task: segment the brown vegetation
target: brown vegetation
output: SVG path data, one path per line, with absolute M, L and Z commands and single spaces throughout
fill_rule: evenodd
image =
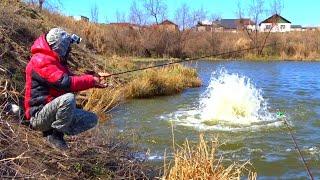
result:
M 248 179 L 256 179 L 256 174 L 250 170 L 252 167 L 248 162 L 243 164 L 236 164 L 234 163 L 228 166 L 224 166 L 222 163 L 223 158 L 217 159 L 216 153 L 218 146 L 217 140 L 213 141 L 209 144 L 205 141 L 203 134 L 200 134 L 199 139 L 198 145 L 191 146 L 187 139 L 182 147 L 178 147 L 175 151 L 172 165 L 165 164 L 164 179 L 176 180 L 181 179 L 213 179 L 226 180 L 239 179 L 244 176 L 244 173 L 247 173 Z
M 148 57 L 156 58 L 183 57 L 196 57 L 209 55 L 258 46 L 255 44 L 269 44 L 276 43 L 279 45 L 265 47 L 256 57 L 257 51 L 253 50 L 252 51 L 226 55 L 222 57 L 215 57 L 223 59 L 244 59 L 253 57 L 264 59 L 270 58 L 299 60 L 304 59 L 311 60 L 320 58 L 320 45 L 319 41 L 320 31 L 293 32 L 287 33 L 259 33 L 259 37 L 264 37 L 253 42 L 249 39 L 245 31 L 236 33 L 224 32 L 199 32 L 192 30 L 186 30 L 182 32 L 163 29 L 164 28 L 147 28 L 141 27 L 137 29 L 127 26 L 107 25 L 93 24 L 85 22 L 76 22 L 71 19 L 58 17 L 59 15 L 54 16 L 48 16 L 49 20 L 57 24 L 64 24 L 71 30 L 80 34 L 87 39 L 86 46 L 100 53 L 110 55 Z M 268 35 L 267 39 L 263 38 Z
M 201 82 L 197 75 L 197 71 L 190 69 L 178 64 L 179 65 L 172 65 L 168 67 L 159 69 L 160 70 L 153 70 L 155 69 L 144 71 L 143 73 L 139 74 L 137 78 L 136 78 L 126 86 L 126 92 L 130 98 L 143 98 L 156 96 L 161 95 L 170 95 L 178 93 L 182 91 L 187 88 L 194 87 L 199 87 L 201 84 Z
M 70 150 L 64 152 L 51 148 L 39 132 L 38 133 L 23 125 L 12 117 L 5 115 L 8 118 L 1 118 L 0 123 L 0 132 L 0 177 L 13 179 L 18 178 L 45 179 L 50 179 L 54 178 L 63 179 L 89 179 L 93 178 L 114 179 L 136 179 L 141 178 L 146 179 L 157 175 L 153 168 L 149 167 L 141 162 L 134 159 L 131 154 L 133 150 L 126 144 L 127 140 L 118 138 L 117 135 L 110 130 L 101 131 L 101 128 L 96 128 L 95 130 L 84 133 L 79 136 L 66 138 L 70 146 Z
M 151 58 L 190 57 L 196 57 L 209 55 L 252 47 L 262 46 L 266 44 L 278 43 L 278 45 L 255 49 L 251 51 L 234 54 L 231 54 L 215 58 L 228 59 L 244 59 L 248 58 L 259 59 L 266 59 L 270 58 L 299 60 L 304 59 L 309 60 L 320 59 L 319 31 L 294 32 L 284 33 L 273 33 L 269 32 L 261 33 L 256 32 L 252 35 L 248 36 L 248 32 L 244 30 L 236 33 L 226 32 L 198 32 L 193 29 L 186 29 L 182 31 L 167 29 L 160 26 L 141 26 L 128 23 L 112 24 L 97 24 L 81 21 L 75 21 L 71 18 L 67 18 L 57 13 L 43 12 L 47 21 L 51 23 L 50 25 L 63 25 L 72 31 L 77 33 L 84 37 L 86 47 L 99 53 L 112 56 L 116 55 L 124 57 L 147 57 Z M 252 36 L 257 37 L 252 41 Z

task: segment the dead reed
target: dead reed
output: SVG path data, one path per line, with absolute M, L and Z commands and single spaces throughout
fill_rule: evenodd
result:
M 199 139 L 198 145 L 194 146 L 190 145 L 188 140 L 186 140 L 182 147 L 175 148 L 174 157 L 172 164 L 164 164 L 164 174 L 162 178 L 165 179 L 175 180 L 182 179 L 198 179 L 204 180 L 208 179 L 225 180 L 231 180 L 235 179 L 239 180 L 245 175 L 247 175 L 248 179 L 256 179 L 256 173 L 250 171 L 251 164 L 248 162 L 242 164 L 234 163 L 228 166 L 222 165 L 223 158 L 221 157 L 217 159 L 217 153 L 218 144 L 217 140 L 207 143 L 204 138 L 203 134 L 200 134 Z
M 126 88 L 126 92 L 130 98 L 146 98 L 161 95 L 170 95 L 178 93 L 183 91 L 184 89 L 192 87 L 197 87 L 201 86 L 201 80 L 198 78 L 196 70 L 184 66 L 177 64 L 179 65 L 173 65 L 165 67 L 158 69 L 152 69 L 142 72 L 135 77 L 132 82 L 129 83 Z

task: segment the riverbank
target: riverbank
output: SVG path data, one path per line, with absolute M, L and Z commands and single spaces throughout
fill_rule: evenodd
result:
M 208 57 L 198 60 L 203 60 L 222 61 L 236 61 L 234 60 L 243 61 L 320 61 L 320 55 L 315 57 L 302 59 L 300 58 L 287 57 L 275 56 L 259 56 L 252 54 L 248 54 L 243 57 L 233 58 L 213 57 Z M 172 62 L 182 60 L 178 58 L 153 58 L 133 57 L 128 57 L 126 58 L 132 59 L 133 62 L 145 63 L 166 62 Z

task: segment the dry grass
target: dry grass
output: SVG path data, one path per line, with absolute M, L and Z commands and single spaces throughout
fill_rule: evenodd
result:
M 173 160 L 172 165 L 165 164 L 165 169 L 163 179 L 177 180 L 180 179 L 199 179 L 204 180 L 208 179 L 225 180 L 231 180 L 235 179 L 239 180 L 245 175 L 250 179 L 256 179 L 256 173 L 250 171 L 251 165 L 249 162 L 242 164 L 238 164 L 234 163 L 228 166 L 224 166 L 222 163 L 222 156 L 218 160 L 216 157 L 216 153 L 218 146 L 218 141 L 213 141 L 209 144 L 205 141 L 204 137 L 201 133 L 199 137 L 199 142 L 197 146 L 190 146 L 187 139 L 182 147 L 178 147 L 175 151 Z
M 182 92 L 184 89 L 192 87 L 198 87 L 201 85 L 201 81 L 198 77 L 195 69 L 187 68 L 181 65 L 171 65 L 171 66 L 158 69 L 153 69 L 147 70 L 138 75 L 134 79 L 134 80 L 127 85 L 126 90 L 127 96 L 133 98 L 146 98 L 161 95 L 170 95 Z
M 152 177 L 149 173 L 153 171 L 151 168 L 140 162 L 135 160 L 131 155 L 132 149 L 128 147 L 125 140 L 119 139 L 111 136 L 109 131 L 103 132 L 96 129 L 75 137 L 68 137 L 67 140 L 70 146 L 70 150 L 63 152 L 51 148 L 42 136 L 38 133 L 24 126 L 13 120 L 8 120 L 0 119 L 1 128 L 0 141 L 0 177 L 13 179 L 18 178 L 47 179 L 57 178 L 62 179 L 90 179 L 94 178 L 111 179 L 136 179 Z
M 89 111 L 96 113 L 98 115 L 100 123 L 102 123 L 109 119 L 107 113 L 116 107 L 124 101 L 123 89 L 121 88 L 113 89 L 115 88 L 109 88 L 107 89 L 93 89 L 83 92 L 81 97 L 80 95 L 78 98 L 78 104 L 86 110 Z

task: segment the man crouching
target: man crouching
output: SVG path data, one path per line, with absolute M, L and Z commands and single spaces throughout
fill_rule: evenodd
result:
M 75 95 L 72 93 L 95 87 L 104 87 L 99 77 L 87 74 L 79 76 L 72 74 L 68 69 L 66 60 L 71 49 L 71 44 L 78 43 L 82 40 L 76 35 L 70 35 L 61 28 L 53 28 L 46 34 L 41 36 L 36 40 L 31 48 L 32 57 L 26 68 L 25 103 L 25 113 L 27 121 L 29 121 L 32 128 L 43 132 L 43 136 L 55 147 L 63 150 L 69 148 L 64 139 L 64 135 L 75 135 L 94 127 L 97 123 L 97 116 L 93 113 L 76 108 Z

